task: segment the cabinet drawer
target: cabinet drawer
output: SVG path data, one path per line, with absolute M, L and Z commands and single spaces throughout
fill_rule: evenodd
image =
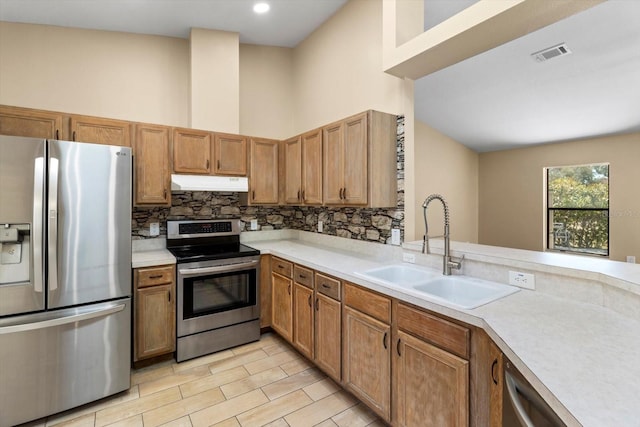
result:
M 293 263 L 284 260 L 276 257 L 272 257 L 272 271 L 288 278 L 292 278 L 293 268 Z
M 415 335 L 432 343 L 454 354 L 467 359 L 469 358 L 469 329 L 427 313 L 402 304 L 398 304 L 397 315 L 398 328 Z
M 340 287 L 340 281 L 336 279 L 329 277 L 319 273 L 316 273 L 315 277 L 317 292 L 318 292 L 336 300 L 339 301 L 341 300 Z
M 175 273 L 175 266 L 171 265 L 159 267 L 142 268 L 136 269 L 137 281 L 137 287 L 139 288 L 164 284 L 169 284 L 174 281 Z
M 298 265 L 294 265 L 293 274 L 294 281 L 307 287 L 313 289 L 314 280 L 312 279 L 314 278 L 313 274 L 313 270 L 302 267 Z
M 377 319 L 387 323 L 391 323 L 391 302 L 390 298 L 374 293 L 365 289 L 349 283 L 345 283 L 345 302 L 347 305 L 352 307 Z

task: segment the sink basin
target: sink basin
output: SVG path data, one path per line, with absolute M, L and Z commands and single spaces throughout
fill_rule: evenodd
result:
M 463 276 L 444 276 L 437 272 L 404 264 L 395 264 L 354 273 L 370 281 L 393 287 L 400 288 L 408 292 L 437 303 L 441 302 L 462 309 L 473 309 L 519 291 L 519 288 L 494 282 Z
M 403 287 L 410 287 L 416 284 L 438 277 L 437 273 L 423 269 L 402 264 L 396 264 L 372 269 L 361 272 L 356 272 L 356 274 L 369 280 L 376 282 L 382 282 L 386 284 L 390 284 Z
M 472 309 L 506 296 L 517 292 L 520 288 L 467 277 L 451 276 L 444 276 L 413 286 L 414 290 L 432 297 L 455 305 L 465 309 Z

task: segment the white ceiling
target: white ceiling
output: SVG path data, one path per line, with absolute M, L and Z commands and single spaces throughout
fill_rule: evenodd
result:
M 238 32 L 242 43 L 287 47 L 295 47 L 340 8 L 347 0 L 266 0 L 272 9 L 264 15 L 255 14 L 252 9 L 257 0 L 0 0 L 0 21 L 6 21 L 136 33 L 188 38 L 191 27 Z
M 417 119 L 479 152 L 604 135 L 640 131 L 640 0 L 608 0 L 601 4 L 536 32 L 418 80 L 415 86 L 415 114 Z M 340 8 L 347 0 L 267 0 L 272 9 L 267 15 L 255 15 L 252 10 L 255 0 L 0 0 L 0 20 L 160 35 L 188 38 L 190 27 L 205 28 L 239 32 L 241 43 L 294 47 Z M 445 18 L 477 0 L 426 0 L 425 11 Z M 537 64 L 529 54 L 563 42 L 567 43 L 573 54 Z
M 417 119 L 475 150 L 481 152 L 604 135 L 640 131 L 640 0 L 609 0 L 590 9 L 516 40 L 417 80 L 415 86 L 415 115 Z M 540 63 L 534 61 L 529 54 L 562 43 L 566 43 L 573 53 Z

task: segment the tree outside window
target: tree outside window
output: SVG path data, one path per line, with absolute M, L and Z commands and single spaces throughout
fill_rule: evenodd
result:
M 609 256 L 609 164 L 593 164 L 591 165 L 547 168 L 547 230 L 548 234 L 547 243 L 547 249 L 552 250 L 582 254 Z

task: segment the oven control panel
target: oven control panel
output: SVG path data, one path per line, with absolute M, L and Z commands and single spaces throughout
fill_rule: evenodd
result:
M 179 234 L 199 234 L 222 233 L 227 233 L 232 231 L 232 226 L 230 221 L 223 222 L 214 222 L 192 223 L 184 223 L 179 225 Z
M 187 220 L 183 221 L 167 221 L 167 226 L 168 238 L 182 238 L 235 235 L 240 233 L 239 220 Z

